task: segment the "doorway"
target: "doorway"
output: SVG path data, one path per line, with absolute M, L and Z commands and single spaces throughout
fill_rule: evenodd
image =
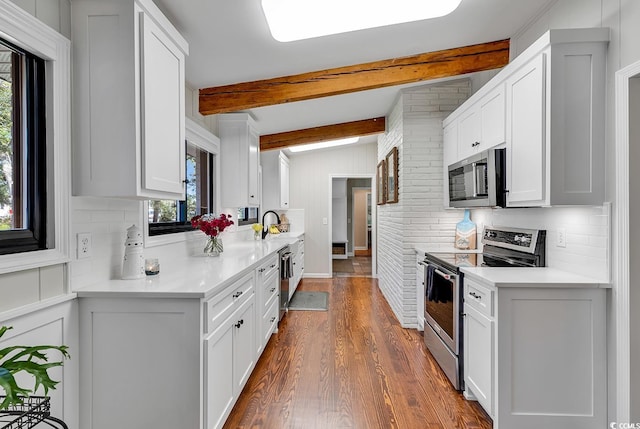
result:
M 331 263 L 331 272 L 333 277 L 347 277 L 360 276 L 371 277 L 375 276 L 375 206 L 371 204 L 374 182 L 373 175 L 349 176 L 331 176 L 331 190 L 330 207 L 331 219 L 329 231 L 331 254 L 329 255 Z

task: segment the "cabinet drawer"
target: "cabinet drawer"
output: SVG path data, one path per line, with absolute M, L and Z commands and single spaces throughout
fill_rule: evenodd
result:
M 211 332 L 232 312 L 243 302 L 253 294 L 254 290 L 254 275 L 253 271 L 228 287 L 222 292 L 205 303 L 205 324 L 206 332 Z
M 493 291 L 473 281 L 466 279 L 464 281 L 465 289 L 464 302 L 471 307 L 475 309 L 485 316 L 491 318 L 494 316 L 493 307 Z
M 272 334 L 276 331 L 278 322 L 279 300 L 275 299 L 270 302 L 268 310 L 264 314 L 262 322 L 262 337 L 263 345 L 266 345 Z
M 265 279 L 271 276 L 274 272 L 279 270 L 278 254 L 274 254 L 264 263 L 258 268 L 258 272 L 263 275 Z
M 280 280 L 279 273 L 275 271 L 269 278 L 265 279 L 263 286 L 263 302 L 264 306 L 263 310 L 267 311 L 266 310 L 270 304 L 270 302 L 273 298 L 275 296 L 279 294 Z

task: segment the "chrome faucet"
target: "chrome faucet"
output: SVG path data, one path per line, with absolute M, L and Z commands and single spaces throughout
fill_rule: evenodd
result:
M 266 235 L 267 237 L 268 232 L 265 228 L 265 223 L 264 225 L 265 217 L 268 213 L 272 213 L 276 216 L 277 222 L 279 225 L 280 223 L 280 218 L 278 214 L 274 211 L 273 210 L 269 210 L 265 212 L 264 211 L 262 218 L 262 224 L 263 228 L 262 235 L 262 239 L 265 239 Z

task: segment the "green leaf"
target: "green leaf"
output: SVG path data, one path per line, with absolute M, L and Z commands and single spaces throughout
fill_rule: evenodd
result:
M 0 404 L 0 410 L 5 409 L 14 404 L 19 404 L 23 402 L 22 397 L 27 396 L 31 391 L 27 389 L 24 389 L 18 386 L 12 373 L 4 368 L 0 368 L 0 386 L 5 392 L 5 399 Z
M 30 346 L 15 345 L 0 349 L 0 390 L 4 390 L 6 398 L 0 403 L 0 411 L 12 405 L 22 403 L 22 398 L 30 395 L 42 387 L 46 396 L 50 388 L 54 390 L 59 382 L 51 379 L 48 373 L 49 369 L 63 365 L 63 361 L 48 362 L 48 356 L 43 352 L 56 351 L 62 354 L 63 358 L 69 358 L 68 347 L 63 345 L 59 346 L 46 345 Z M 26 372 L 35 378 L 35 383 L 33 391 L 19 386 L 13 376 L 22 371 Z M 1 338 L 11 327 L 1 326 L 0 331 Z

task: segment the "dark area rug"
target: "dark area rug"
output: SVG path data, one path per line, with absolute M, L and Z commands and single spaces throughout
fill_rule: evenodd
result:
M 328 292 L 296 291 L 293 296 L 289 304 L 289 310 L 299 310 L 322 311 L 327 311 L 328 307 Z

